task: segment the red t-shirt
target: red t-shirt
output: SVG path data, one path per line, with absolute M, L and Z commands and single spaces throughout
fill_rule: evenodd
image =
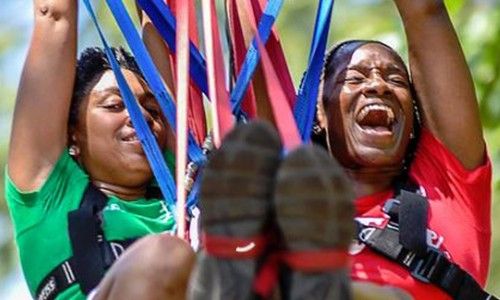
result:
M 420 185 L 429 202 L 429 219 L 427 237 L 428 244 L 445 252 L 451 260 L 459 265 L 471 275 L 484 287 L 488 272 L 490 253 L 491 219 L 490 212 L 491 206 L 491 179 L 492 173 L 490 161 L 486 159 L 485 163 L 471 171 L 464 168 L 454 155 L 441 144 L 429 131 L 424 129 L 410 171 L 410 178 Z M 448 295 L 433 285 L 420 282 L 413 278 L 407 270 L 396 263 L 389 260 L 358 243 L 353 245 L 350 250 L 352 257 L 352 271 L 351 276 L 354 281 L 368 281 L 398 287 L 408 292 L 416 299 L 451 299 Z M 381 207 L 392 195 L 394 191 L 387 191 L 356 199 L 356 219 L 366 225 L 384 227 L 388 221 L 388 216 L 383 213 Z

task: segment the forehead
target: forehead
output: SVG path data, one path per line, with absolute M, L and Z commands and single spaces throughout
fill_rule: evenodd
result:
M 104 93 L 110 90 L 118 88 L 118 84 L 115 76 L 112 70 L 106 70 L 101 76 L 93 87 L 92 86 L 91 94 L 99 94 Z M 134 94 L 141 94 L 149 91 L 146 85 L 140 77 L 130 70 L 122 69 L 123 74 L 129 86 Z
M 367 68 L 388 68 L 402 70 L 400 71 L 405 72 L 405 67 L 403 63 L 396 53 L 390 49 L 382 45 L 374 43 L 368 43 L 356 49 L 352 54 L 350 60 L 346 60 L 346 65 L 350 67 L 351 66 L 359 66 Z

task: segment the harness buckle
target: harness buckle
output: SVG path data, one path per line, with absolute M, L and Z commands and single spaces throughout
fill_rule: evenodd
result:
M 400 201 L 397 199 L 391 198 L 385 202 L 383 206 L 382 211 L 387 214 L 390 215 L 394 208 L 400 205 Z
M 444 254 L 438 250 L 432 247 L 428 247 L 426 255 L 422 257 L 413 257 L 409 261 L 410 264 L 409 267 L 411 274 L 416 279 L 425 283 L 430 283 L 441 270 L 445 266 L 448 261 Z M 414 255 L 414 252 L 409 252 L 407 256 Z
M 376 228 L 370 227 L 365 227 L 367 228 L 363 228 L 359 233 L 358 237 L 360 241 L 367 244 L 369 239 L 376 230 Z

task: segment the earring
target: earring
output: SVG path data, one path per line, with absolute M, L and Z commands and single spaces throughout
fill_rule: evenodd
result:
M 317 123 L 313 125 L 313 129 L 312 130 L 313 134 L 318 135 L 322 134 L 324 130 L 324 128 L 323 128 Z
M 411 132 L 409 136 L 410 140 L 414 139 L 415 137 L 414 132 Z
M 78 156 L 80 152 L 78 147 L 75 145 L 71 145 L 69 148 L 69 149 L 68 153 L 69 151 L 70 156 L 74 156 L 72 157 Z

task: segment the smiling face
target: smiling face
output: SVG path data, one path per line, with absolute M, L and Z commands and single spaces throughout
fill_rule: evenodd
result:
M 390 49 L 380 44 L 374 43 L 367 43 L 340 57 L 341 64 L 336 65 L 332 74 L 326 73 L 323 95 L 323 102 L 328 140 L 331 152 L 341 164 L 350 169 L 377 168 L 401 168 L 402 163 L 412 130 L 413 122 L 413 106 L 409 79 L 404 65 L 400 58 Z
M 78 116 L 78 122 L 71 135 L 71 140 L 80 150 L 78 160 L 93 180 L 125 187 L 141 187 L 148 183 L 152 176 L 151 170 L 148 161 L 142 148 L 120 94 L 116 80 L 112 71 L 107 70 L 98 78 L 81 104 Z M 125 77 L 142 110 L 144 116 L 157 139 L 161 148 L 165 147 L 166 139 L 166 125 L 161 115 L 160 109 L 155 99 L 142 79 L 131 71 L 122 69 Z

